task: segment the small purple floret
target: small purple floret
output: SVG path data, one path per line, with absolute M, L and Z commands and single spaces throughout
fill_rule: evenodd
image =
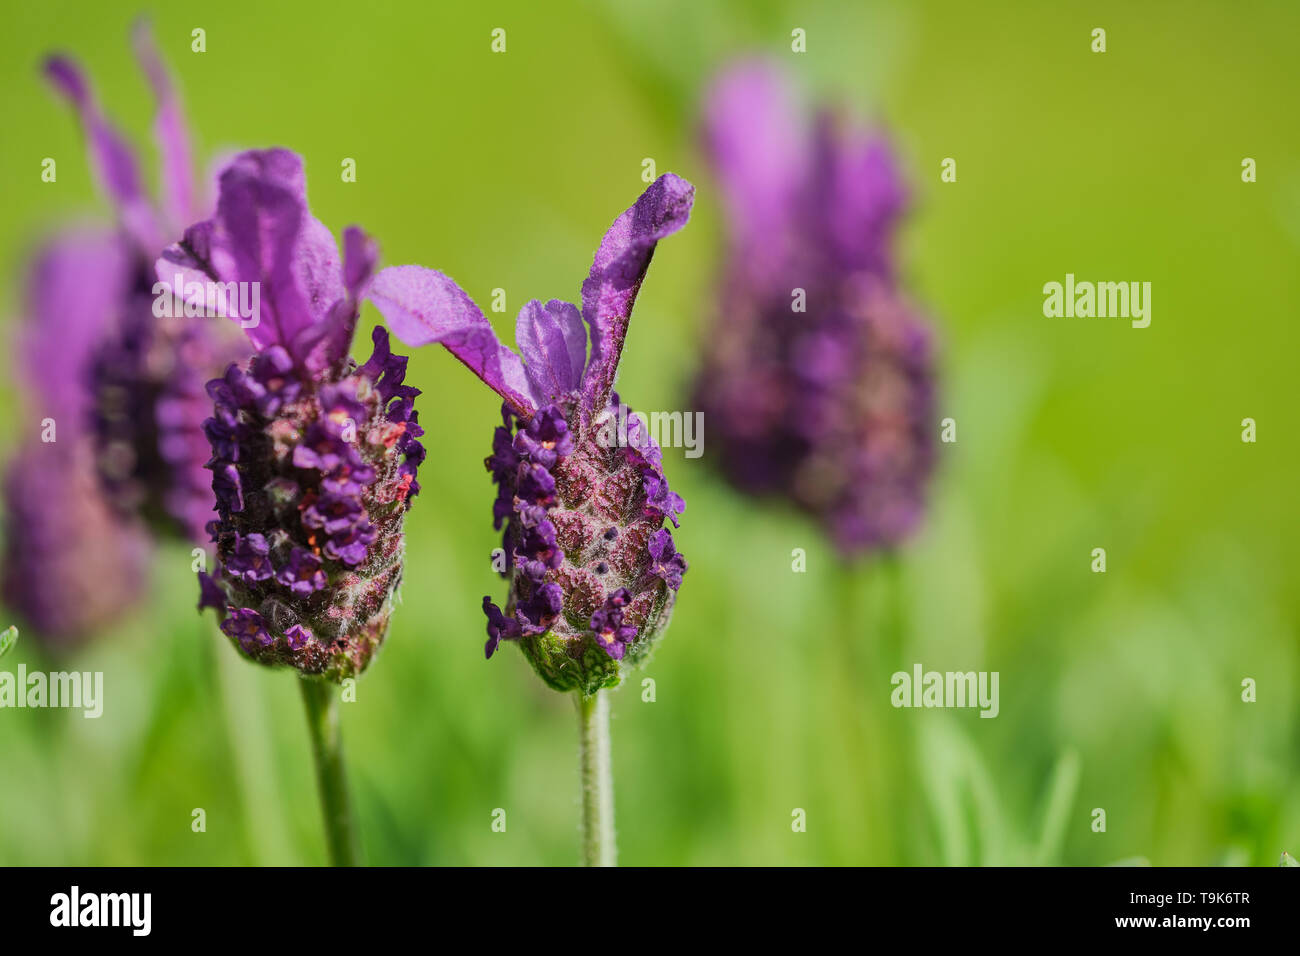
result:
M 663 527 L 651 535 L 648 546 L 651 557 L 651 571 L 675 591 L 680 588 L 683 574 L 689 569 L 686 559 L 676 551 L 671 532 Z
M 598 644 L 612 659 L 621 660 L 624 656 L 627 645 L 633 642 L 637 635 L 637 628 L 624 623 L 624 608 L 632 602 L 631 592 L 624 588 L 620 588 L 610 594 L 600 609 L 592 614 L 589 623 L 591 629 L 594 633 Z

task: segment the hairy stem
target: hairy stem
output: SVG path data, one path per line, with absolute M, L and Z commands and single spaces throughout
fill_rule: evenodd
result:
M 612 773 L 610 752 L 609 709 L 608 695 L 599 691 L 589 697 L 577 693 L 580 742 L 580 767 L 583 799 L 582 834 L 583 863 L 587 866 L 616 866 L 616 854 Z

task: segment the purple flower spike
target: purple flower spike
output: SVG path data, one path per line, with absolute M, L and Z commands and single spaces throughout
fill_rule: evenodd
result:
M 510 591 L 504 610 L 484 597 L 487 630 L 486 657 L 492 657 L 502 640 L 516 641 L 542 678 L 552 688 L 589 694 L 620 682 L 623 666 L 642 662 L 667 625 L 686 563 L 673 549 L 664 521 L 676 523 L 686 503 L 667 486 L 659 448 L 612 391 L 633 305 L 658 242 L 687 223 L 694 187 L 670 173 L 657 180 L 607 231 L 581 290 L 582 307 L 556 300 L 526 302 L 516 322 L 517 353 L 498 341 L 482 312 L 454 282 L 442 273 L 416 266 L 388 267 L 377 274 L 368 292 L 397 337 L 411 346 L 440 343 L 503 399 L 503 426 L 496 429 L 486 467 L 498 489 L 492 511 L 494 527 L 502 529 Z M 650 543 L 667 534 L 670 549 L 657 573 Z M 618 421 L 631 423 L 618 435 Z
M 112 324 L 118 299 L 126 284 L 127 252 L 115 232 L 79 231 L 63 233 L 43 247 L 34 260 L 26 286 L 26 313 L 13 342 L 14 372 L 26 395 L 27 417 L 40 429 L 24 436 L 20 447 L 8 462 L 3 485 L 5 532 L 0 584 L 5 602 L 50 646 L 69 647 L 84 642 L 123 613 L 142 595 L 150 546 L 141 531 L 117 512 L 105 495 L 97 474 L 94 438 L 87 425 L 92 398 L 85 386 L 95 343 Z
M 816 518 L 846 557 L 897 545 L 918 525 L 934 460 L 934 372 L 928 328 L 901 294 L 889 245 L 907 198 L 888 145 L 826 112 L 806 123 L 779 71 L 763 64 L 744 64 L 719 78 L 707 102 L 704 138 L 725 198 L 730 229 L 729 256 L 721 287 L 719 313 L 696 384 L 695 403 L 709 421 L 720 468 L 734 485 L 751 495 L 783 495 Z
M 200 429 L 209 409 L 203 382 L 249 353 L 236 329 L 174 310 L 156 293 L 152 265 L 171 229 L 179 230 L 191 217 L 200 201 L 192 172 L 192 156 L 180 101 L 159 58 L 147 23 L 140 21 L 133 28 L 133 43 L 157 103 L 155 130 L 161 157 L 163 201 L 159 209 L 152 205 L 133 149 L 105 118 L 82 71 L 69 57 L 53 56 L 45 64 L 45 77 L 73 108 L 82 125 L 94 176 L 116 211 L 121 229 L 115 239 L 117 267 L 112 277 L 84 275 L 74 280 L 95 291 L 113 315 L 95 338 L 84 375 L 74 381 L 88 383 L 96 466 L 107 496 L 124 518 L 143 517 L 155 530 L 201 542 L 211 510 L 208 474 L 204 470 L 209 448 Z
M 386 330 L 375 329 L 371 359 L 360 365 L 349 356 L 362 291 L 369 281 L 376 254 L 373 243 L 356 227 L 345 231 L 342 262 L 329 233 L 308 211 L 301 160 L 283 149 L 236 156 L 223 176 L 215 218 L 189 228 L 183 243 L 168 250 L 159 263 L 159 281 L 175 282 L 173 269 L 214 282 L 254 282 L 267 291 L 261 323 L 246 330 L 257 351 L 249 361 L 230 365 L 224 376 L 207 383 L 211 415 L 205 423 L 216 517 L 208 526 L 220 566 L 215 576 L 200 575 L 202 605 L 227 616 L 222 628 L 245 655 L 263 664 L 291 666 L 305 675 L 339 681 L 362 673 L 385 637 L 402 566 L 404 517 L 419 486 L 415 478 L 424 454 L 414 401 L 420 390 L 404 384 L 406 358 L 392 355 Z
M 35 438 L 24 443 L 8 464 L 3 487 L 3 500 L 6 514 L 1 589 L 4 601 L 51 647 L 65 649 L 82 644 L 118 618 L 143 596 L 150 550 L 148 541 L 138 528 L 122 522 L 102 496 L 87 443 L 61 431 L 57 443 L 45 443 Z

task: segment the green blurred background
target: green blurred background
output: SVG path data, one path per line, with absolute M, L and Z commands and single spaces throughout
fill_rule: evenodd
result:
M 482 304 L 504 287 L 509 311 L 492 319 L 506 335 L 526 298 L 575 298 L 602 230 L 640 191 L 644 157 L 698 184 L 692 225 L 659 248 L 631 328 L 619 389 L 638 409 L 680 409 L 712 308 L 722 229 L 718 197 L 695 139 L 700 92 L 710 76 L 737 54 L 767 51 L 813 95 L 838 99 L 891 133 L 914 194 L 899 251 L 912 295 L 932 314 L 942 346 L 941 416 L 956 418 L 923 533 L 895 559 L 844 568 L 805 518 L 731 495 L 700 460 L 666 451 L 666 472 L 690 504 L 677 542 L 692 562 L 670 631 L 648 667 L 613 696 L 620 861 L 631 864 L 1077 863 L 1270 864 L 1300 844 L 1295 467 L 1300 138 L 1295 119 L 1300 14 L 1293 3 L 892 4 L 643 2 L 598 4 L 238 3 L 155 11 L 156 36 L 179 80 L 203 161 L 224 148 L 285 145 L 305 156 L 314 213 L 336 231 L 357 221 L 379 238 L 387 264 L 418 262 L 449 272 Z M 574 704 L 543 687 L 513 649 L 484 663 L 481 595 L 503 592 L 490 567 L 492 487 L 482 465 L 498 410 L 493 396 L 441 350 L 425 349 L 411 362 L 431 451 L 409 527 L 407 579 L 387 644 L 342 716 L 368 860 L 386 864 L 574 864 L 579 850 Z M 48 659 L 28 633 L 3 664 L 104 670 L 108 703 L 100 721 L 69 711 L 0 710 L 0 864 L 283 864 L 323 862 L 325 851 L 295 678 L 244 663 L 197 614 L 188 548 L 160 550 L 149 603 L 66 663 Z M 66 49 L 85 63 L 111 116 L 145 148 L 153 106 L 127 45 L 132 4 L 7 4 L 1 33 L 0 308 L 10 323 L 21 307 L 21 268 L 34 240 L 60 221 L 110 211 L 94 193 L 76 124 L 37 77 L 42 54 Z M 1000 671 L 1001 716 L 889 708 L 889 675 L 918 661 L 928 669 Z M 1153 323 L 1043 318 L 1041 286 L 1064 276 L 1153 282 Z M 5 384 L 0 440 L 6 458 L 26 427 L 21 396 Z M 1090 573 L 1092 548 L 1107 548 L 1108 573 Z M 44 156 L 58 159 L 58 183 L 39 181 Z M 958 182 L 940 183 L 941 158 L 957 159 Z M 358 182 L 340 182 L 341 158 L 357 159 Z M 207 30 L 207 53 L 190 53 L 191 28 Z M 790 53 L 792 28 L 807 30 L 807 54 Z M 1108 52 L 1089 51 L 1092 28 L 1107 29 Z M 1258 444 L 1239 440 L 1245 416 L 1258 421 Z M 494 27 L 507 29 L 507 53 L 489 52 Z M 1258 183 L 1240 181 L 1245 156 L 1258 161 Z M 791 572 L 791 549 L 807 550 L 807 573 Z M 1092 808 L 1107 810 L 1107 833 L 1092 832 Z M 1258 702 L 1240 700 L 1245 677 L 1258 681 Z M 194 807 L 206 809 L 207 832 L 190 831 Z M 642 702 L 641 677 L 656 681 L 656 701 Z M 792 832 L 793 809 L 806 810 L 807 833 Z M 506 833 L 491 830 L 494 808 L 507 810 Z

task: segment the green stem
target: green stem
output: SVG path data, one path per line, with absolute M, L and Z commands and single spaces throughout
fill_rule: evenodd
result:
M 612 770 L 611 766 L 608 695 L 597 692 L 589 696 L 577 694 L 580 740 L 580 765 L 583 800 L 582 838 L 583 862 L 585 866 L 616 866 Z
M 354 866 L 360 863 L 360 853 L 355 822 L 352 814 L 345 773 L 340 726 L 337 689 L 325 681 L 300 680 L 310 732 L 331 866 Z

